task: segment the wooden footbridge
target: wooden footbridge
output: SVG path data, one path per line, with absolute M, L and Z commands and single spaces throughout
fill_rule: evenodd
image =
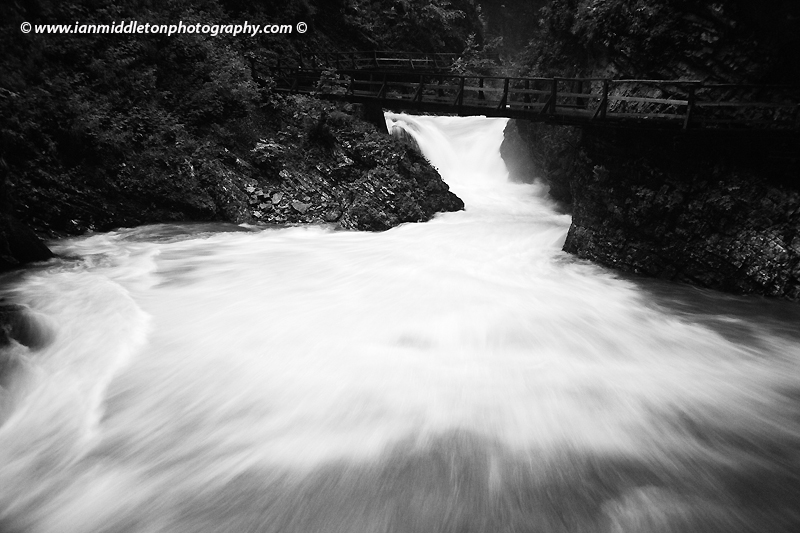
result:
M 314 54 L 302 54 L 289 58 L 276 58 L 272 63 L 272 67 L 281 68 L 285 67 L 318 70 L 330 69 L 343 70 L 398 70 L 449 73 L 459 56 L 454 53 L 425 53 L 394 51 L 376 51 L 332 52 L 326 52 Z
M 323 98 L 371 105 L 395 111 L 459 115 L 477 115 L 514 118 L 564 125 L 612 125 L 642 128 L 726 131 L 741 130 L 800 131 L 800 87 L 754 85 L 708 84 L 697 81 L 587 78 L 537 78 L 457 75 L 438 71 L 447 67 L 446 57 L 429 57 L 349 53 L 332 54 L 301 66 L 271 65 L 267 74 L 275 82 L 274 90 L 287 93 L 313 94 Z M 253 64 L 253 76 L 259 80 L 259 73 Z

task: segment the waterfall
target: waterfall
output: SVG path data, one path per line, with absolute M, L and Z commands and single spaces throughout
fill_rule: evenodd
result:
M 463 212 L 439 214 L 429 223 L 403 225 L 382 233 L 341 232 L 322 226 L 253 230 L 223 225 L 157 225 L 61 240 L 53 248 L 64 258 L 27 274 L 6 295 L 48 323 L 53 342 L 34 349 L 16 343 L 6 349 L 22 362 L 0 400 L 0 531 L 48 533 L 141 532 L 272 532 L 735 531 L 791 531 L 798 527 L 800 422 L 797 416 L 800 340 L 794 331 L 799 312 L 779 302 L 759 302 L 661 282 L 625 278 L 560 251 L 571 219 L 555 210 L 542 185 L 510 183 L 499 150 L 506 119 L 407 116 L 387 113 L 387 126 L 407 132 L 467 207 Z

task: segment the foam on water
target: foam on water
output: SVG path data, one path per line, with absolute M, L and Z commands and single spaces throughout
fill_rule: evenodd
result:
M 509 184 L 499 151 L 505 119 L 413 117 L 387 114 L 388 125 L 406 128 L 466 205 L 465 212 L 443 214 L 426 224 L 408 224 L 380 234 L 337 232 L 320 226 L 258 231 L 212 231 L 208 228 L 155 226 L 62 241 L 56 251 L 83 258 L 31 273 L 12 296 L 55 322 L 57 341 L 40 351 L 25 354 L 31 368 L 17 407 L 0 430 L 0 529 L 49 532 L 149 531 L 532 531 L 744 530 L 777 515 L 776 527 L 793 525 L 791 508 L 778 497 L 740 517 L 740 485 L 766 478 L 755 499 L 778 485 L 785 495 L 800 494 L 796 467 L 800 431 L 796 414 L 799 345 L 795 338 L 755 333 L 750 342 L 737 342 L 705 324 L 652 302 L 641 285 L 560 252 L 570 219 L 554 210 L 540 185 Z

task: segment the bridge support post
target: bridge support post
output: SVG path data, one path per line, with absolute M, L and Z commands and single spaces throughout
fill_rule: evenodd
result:
M 684 122 L 683 126 L 683 130 L 687 130 L 689 129 L 695 104 L 695 85 L 691 85 L 688 87 L 687 106 L 686 113 Z
M 583 94 L 584 81 L 580 79 L 576 81 L 573 91 L 578 94 Z M 587 105 L 587 99 L 580 97 L 576 97 L 576 105 L 582 109 L 586 109 Z
M 603 82 L 602 96 L 597 108 L 590 121 L 595 121 L 598 117 L 602 120 L 605 119 L 608 105 L 609 81 L 608 79 L 604 79 Z
M 414 96 L 413 101 L 419 104 L 420 108 L 423 100 L 424 90 L 424 78 L 421 74 L 418 87 Z
M 496 110 L 501 111 L 506 107 L 508 98 L 509 86 L 510 81 L 509 78 L 505 78 L 504 83 L 503 93 L 500 101 Z
M 369 102 L 364 104 L 363 105 L 363 113 L 364 119 L 374 125 L 379 132 L 388 135 L 390 134 L 386 122 L 383 109 L 379 102 Z
M 459 116 L 461 116 L 463 111 L 464 90 L 465 78 L 464 76 L 461 76 L 459 80 L 459 85 L 458 92 L 456 97 L 455 104 L 457 107 Z
M 384 73 L 382 80 L 382 84 L 379 90 L 378 94 L 378 98 L 382 101 L 386 98 L 387 84 L 387 75 Z
M 530 89 L 530 80 L 526 78 L 524 82 L 524 89 L 526 92 L 523 99 L 523 100 L 525 104 L 530 104 L 531 102 L 531 94 L 527 93 Z M 526 105 L 524 109 L 528 109 L 530 106 Z

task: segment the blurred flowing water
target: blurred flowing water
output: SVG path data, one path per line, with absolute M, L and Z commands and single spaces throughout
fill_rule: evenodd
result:
M 6 357 L 17 362 L 0 392 L 0 532 L 170 532 L 523 532 L 800 531 L 800 344 L 797 305 L 734 297 L 672 284 L 626 279 L 560 252 L 571 218 L 554 210 L 541 186 L 509 183 L 499 151 L 505 119 L 386 116 L 390 126 L 407 130 L 467 206 L 465 212 L 441 214 L 429 223 L 404 225 L 383 233 L 338 232 L 324 226 L 259 230 L 217 225 L 151 226 L 65 240 L 54 245 L 62 259 L 28 273 L 8 290 L 7 299 L 27 305 L 53 341 L 35 351 L 14 343 Z

